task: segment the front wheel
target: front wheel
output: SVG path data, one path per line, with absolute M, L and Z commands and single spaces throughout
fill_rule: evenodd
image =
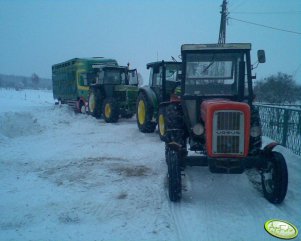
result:
M 282 154 L 278 152 L 272 152 L 267 161 L 267 166 L 266 170 L 263 171 L 262 178 L 262 185 L 264 196 L 266 199 L 272 203 L 277 204 L 282 202 L 286 196 L 288 184 L 288 174 L 286 162 Z
M 112 98 L 106 98 L 103 103 L 103 107 L 102 109 L 104 120 L 108 123 L 114 123 L 118 121 L 119 117 L 119 110 L 117 102 Z
M 181 173 L 180 160 L 178 152 L 169 148 L 168 147 L 166 155 L 168 168 L 168 185 L 169 195 L 170 201 L 175 202 L 180 201 L 182 193 L 181 182 Z
M 101 105 L 100 100 L 97 96 L 96 92 L 94 90 L 90 90 L 88 101 L 88 108 L 89 114 L 90 114 L 95 117 L 98 118 L 101 116 Z

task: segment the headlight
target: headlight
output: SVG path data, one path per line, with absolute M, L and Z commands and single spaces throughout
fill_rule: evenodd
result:
M 199 135 L 198 136 L 203 134 L 204 132 L 204 126 L 202 124 L 198 123 L 197 124 L 193 126 L 192 130 L 195 135 Z
M 254 126 L 252 127 L 251 128 L 250 133 L 251 137 L 257 137 L 261 135 L 262 134 L 261 127 L 259 126 Z

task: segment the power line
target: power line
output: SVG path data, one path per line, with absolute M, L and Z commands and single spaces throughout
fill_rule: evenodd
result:
M 270 12 L 246 12 L 243 11 L 239 12 L 231 12 L 231 14 L 301 14 L 301 11 L 286 11 Z
M 240 7 L 246 3 L 246 1 L 242 1 L 235 6 L 233 6 L 232 10 L 236 9 Z
M 251 22 L 243 20 L 230 17 L 227 18 L 230 19 L 235 20 L 237 21 L 246 23 L 254 25 L 263 27 L 276 30 L 285 32 L 292 33 L 296 34 L 301 35 L 301 32 L 292 31 L 278 28 L 273 27 L 261 24 Z

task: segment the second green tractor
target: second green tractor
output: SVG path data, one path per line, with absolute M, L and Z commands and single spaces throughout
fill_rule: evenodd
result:
M 93 67 L 97 70 L 98 74 L 95 83 L 91 84 L 90 87 L 88 102 L 88 110 L 90 114 L 96 117 L 100 117 L 102 114 L 105 121 L 109 123 L 117 122 L 120 116 L 124 118 L 131 118 L 135 113 L 135 109 L 138 90 L 138 80 L 137 73 L 136 69 L 130 70 L 125 66 L 107 66 L 97 65 Z
M 177 91 L 179 91 L 180 85 L 179 75 L 181 68 L 181 62 L 171 62 L 159 61 L 147 64 L 147 69 L 150 69 L 149 85 L 140 87 L 138 92 L 138 96 L 136 106 L 136 114 L 137 124 L 140 131 L 144 133 L 151 133 L 155 131 L 157 124 L 158 124 L 159 133 L 161 140 L 164 136 L 165 129 L 164 126 L 164 115 L 159 112 L 159 105 L 163 102 L 168 101 L 172 98 L 177 98 Z

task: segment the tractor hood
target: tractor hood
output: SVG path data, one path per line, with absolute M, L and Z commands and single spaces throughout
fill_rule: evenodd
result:
M 249 146 L 250 124 L 250 108 L 248 104 L 244 103 L 231 101 L 224 99 L 215 99 L 213 100 L 207 100 L 202 102 L 201 107 L 201 118 L 205 124 L 206 138 L 206 146 L 209 156 L 216 157 L 242 157 L 247 155 Z

